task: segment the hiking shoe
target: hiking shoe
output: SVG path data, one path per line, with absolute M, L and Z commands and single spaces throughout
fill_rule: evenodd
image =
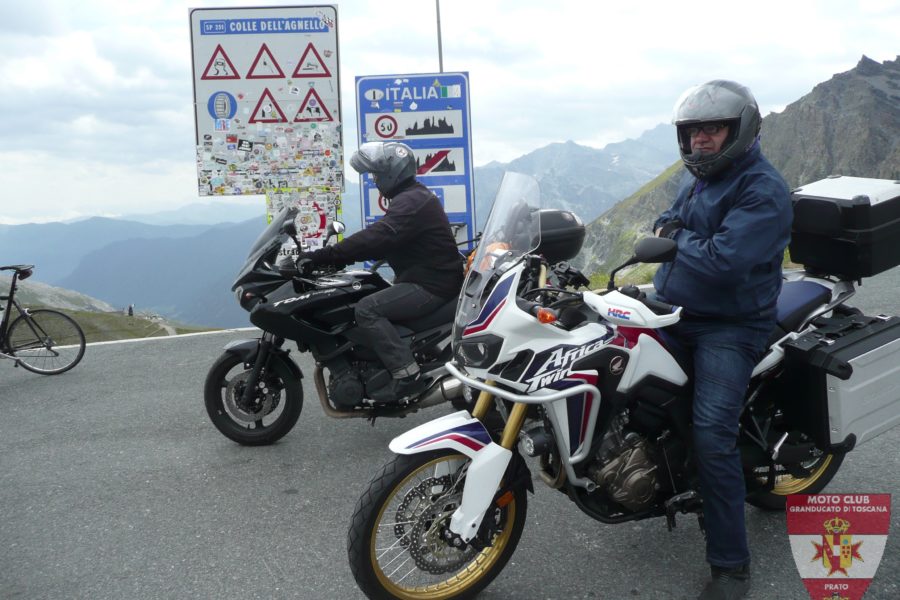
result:
M 749 564 L 734 568 L 726 568 L 711 566 L 711 579 L 699 596 L 697 600 L 739 600 L 745 597 L 750 588 L 750 575 Z

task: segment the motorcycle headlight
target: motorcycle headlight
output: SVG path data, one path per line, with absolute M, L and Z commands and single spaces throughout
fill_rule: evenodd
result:
M 235 296 L 241 307 L 248 312 L 261 300 L 260 296 L 250 291 L 245 291 L 244 286 L 239 286 L 235 291 Z
M 494 335 L 489 334 L 464 340 L 459 342 L 456 349 L 456 357 L 461 365 L 479 368 L 485 368 L 490 366 L 496 361 L 503 343 L 503 339 Z

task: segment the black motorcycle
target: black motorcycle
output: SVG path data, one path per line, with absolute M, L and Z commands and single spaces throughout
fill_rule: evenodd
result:
M 390 383 L 392 374 L 380 362 L 376 349 L 365 346 L 354 318 L 354 307 L 361 298 L 391 286 L 378 272 L 379 262 L 366 270 L 339 270 L 327 268 L 308 273 L 299 271 L 289 248 L 300 248 L 295 222 L 297 209 L 283 209 L 253 244 L 247 259 L 232 287 L 241 306 L 250 313 L 250 322 L 264 331 L 260 338 L 230 342 L 208 372 L 204 389 L 205 406 L 213 423 L 226 437 L 245 445 L 269 445 L 289 432 L 297 421 L 303 407 L 302 372 L 289 355 L 290 350 L 284 347 L 287 340 L 295 341 L 298 351 L 311 353 L 317 365 L 312 377 L 323 409 L 329 417 L 397 417 L 425 407 L 462 397 L 462 385 L 448 374 L 444 365 L 450 358 L 450 337 L 456 297 L 429 315 L 395 324 L 404 340 L 408 341 L 424 375 L 432 382 L 423 393 L 398 403 L 380 403 L 371 399 L 372 392 Z M 334 222 L 328 227 L 326 243 L 343 230 L 341 222 Z

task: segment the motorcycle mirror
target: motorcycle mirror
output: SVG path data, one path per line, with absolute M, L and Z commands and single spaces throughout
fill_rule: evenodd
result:
M 292 219 L 288 219 L 282 224 L 281 229 L 282 233 L 286 234 L 293 238 L 297 236 L 297 230 L 296 225 Z
M 677 253 L 677 242 L 669 238 L 649 237 L 640 240 L 635 244 L 634 251 L 634 255 L 621 265 L 615 268 L 611 273 L 606 289 L 610 291 L 615 289 L 614 275 L 620 270 L 628 266 L 638 263 L 658 263 L 673 261 Z
M 345 231 L 345 227 L 344 223 L 340 221 L 334 220 L 328 226 L 326 230 L 326 242 L 336 235 L 343 233 Z

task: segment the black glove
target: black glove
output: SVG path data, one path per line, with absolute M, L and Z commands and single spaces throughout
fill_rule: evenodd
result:
M 315 264 L 318 264 L 319 262 L 316 258 L 317 251 L 310 252 L 299 252 L 296 256 L 295 261 L 298 265 L 302 261 L 310 261 Z
M 680 218 L 676 218 L 662 225 L 657 237 L 673 239 L 682 228 L 684 228 L 685 224 Z
M 314 268 L 315 264 L 313 260 L 308 257 L 309 253 L 300 253 L 300 255 L 296 258 L 295 263 L 298 271 L 301 275 L 306 276 L 310 275 Z

